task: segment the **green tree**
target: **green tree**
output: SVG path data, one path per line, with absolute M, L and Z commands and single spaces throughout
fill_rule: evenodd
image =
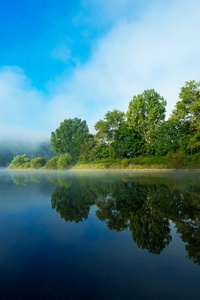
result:
M 49 160 L 48 161 L 45 166 L 46 169 L 57 169 L 58 165 L 57 167 L 58 158 L 60 157 L 56 156 L 58 157 L 54 157 Z
M 71 164 L 72 160 L 72 158 L 70 154 L 68 153 L 64 153 L 66 154 L 60 154 L 57 161 L 57 165 L 58 169 L 66 169 Z
M 76 118 L 72 119 L 67 119 L 60 123 L 60 127 L 56 129 L 56 131 L 51 133 L 51 143 L 53 150 L 57 153 L 61 154 L 68 153 L 71 155 L 73 162 L 77 161 L 79 154 L 80 150 L 80 146 L 85 143 L 85 142 L 88 138 L 89 132 L 87 124 L 85 120 L 77 119 L 79 118 Z
M 38 169 L 42 167 L 46 164 L 46 160 L 42 157 L 38 157 L 31 160 L 31 168 Z
M 119 127 L 120 123 L 124 121 L 125 119 L 125 114 L 122 112 L 118 110 L 113 110 L 112 112 L 108 111 L 105 115 L 104 119 L 103 120 L 99 120 L 94 126 L 94 127 L 97 132 L 95 136 L 96 139 L 101 142 L 105 142 L 110 144 L 110 143 L 114 141 L 114 136 L 115 132 Z
M 105 143 L 97 143 L 93 149 L 91 151 L 91 160 L 113 157 L 115 156 L 114 150 L 111 145 L 109 145 Z
M 153 89 L 145 90 L 143 93 L 133 97 L 133 100 L 130 101 L 127 114 L 127 118 L 129 127 L 140 133 L 140 135 L 144 138 L 146 142 L 150 143 L 152 138 L 151 137 L 156 129 L 162 122 L 165 118 L 166 104 L 166 100 L 161 96 Z
M 10 169 L 25 168 L 30 168 L 30 158 L 26 156 L 28 155 L 25 154 L 23 155 L 21 155 L 15 156 L 13 160 L 12 160 L 10 165 L 9 166 Z
M 117 157 L 131 157 L 140 155 L 144 154 L 145 150 L 145 142 L 143 138 L 141 136 L 139 132 L 137 132 L 133 129 L 128 128 L 128 124 L 125 121 L 120 124 L 118 129 L 115 131 L 114 142 L 111 144 Z
M 82 144 L 80 148 L 79 161 L 86 163 L 92 160 L 93 159 L 92 152 L 93 154 L 93 150 L 96 144 L 97 144 L 95 140 L 94 141 L 94 136 L 91 134 L 89 134 L 89 136 L 87 140 L 86 140 L 84 144 Z
M 166 153 L 172 152 L 176 152 L 177 150 L 181 150 L 186 152 L 190 149 L 187 149 L 188 144 L 191 137 L 191 131 L 188 122 L 183 121 L 183 122 L 170 119 L 162 123 L 157 129 L 155 133 L 155 143 L 154 141 L 155 154 L 159 156 L 164 156 L 168 154 Z
M 170 152 L 166 155 L 166 161 L 169 167 L 176 168 L 182 168 L 187 166 L 188 160 L 187 156 L 186 155 L 183 151 L 180 150 L 174 153 Z
M 200 83 L 193 80 L 191 81 L 187 82 L 184 84 L 186 85 L 181 88 L 181 92 L 179 94 L 180 101 L 177 102 L 171 116 L 172 121 L 173 120 L 179 120 L 183 122 L 188 122 L 193 133 L 189 141 L 189 148 L 193 149 L 194 148 L 199 148 L 200 146 Z

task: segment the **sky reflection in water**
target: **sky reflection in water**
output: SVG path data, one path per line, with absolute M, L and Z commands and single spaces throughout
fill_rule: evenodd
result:
M 99 171 L 41 172 L 23 172 L 0 170 L 0 235 L 1 239 L 0 256 L 0 299 L 140 299 L 199 299 L 200 259 L 200 172 L 168 172 L 144 173 Z

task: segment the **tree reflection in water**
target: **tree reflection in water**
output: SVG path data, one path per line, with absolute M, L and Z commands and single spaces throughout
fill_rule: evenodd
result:
M 109 229 L 120 231 L 129 228 L 131 232 L 133 240 L 137 245 L 143 249 L 147 249 L 150 253 L 154 253 L 158 254 L 170 243 L 171 239 L 169 224 L 169 220 L 164 216 L 162 212 L 154 208 L 153 202 L 154 194 L 157 194 L 156 186 L 152 185 L 141 185 L 129 182 L 130 183 L 124 183 L 122 182 L 118 184 L 114 193 L 108 197 L 103 199 L 101 198 L 95 202 L 99 209 L 96 212 L 97 217 L 101 220 L 106 222 Z
M 61 216 L 65 221 L 76 222 L 76 223 L 87 219 L 92 205 L 97 204 L 96 215 L 99 220 L 106 222 L 107 226 L 110 230 L 121 231 L 129 229 L 131 233 L 133 241 L 140 247 L 147 250 L 151 253 L 159 254 L 172 240 L 170 233 L 170 220 L 174 223 L 181 238 L 184 243 L 188 258 L 194 262 L 200 264 L 200 183 L 197 176 L 187 176 L 187 174 L 181 179 L 172 174 L 168 175 L 134 176 L 129 175 L 111 176 L 107 177 L 102 174 L 97 176 L 78 175 L 62 176 L 58 174 L 54 175 L 48 174 L 40 176 L 36 175 L 17 175 L 13 176 L 13 181 L 17 184 L 26 184 L 30 182 L 38 183 L 48 181 L 56 185 L 52 193 L 51 200 L 52 208 L 59 212 Z
M 200 264 L 200 186 L 199 188 L 192 186 L 187 190 L 187 194 L 189 199 L 186 207 L 186 205 L 185 205 L 181 220 L 176 222 L 177 232 L 180 234 L 181 238 L 186 244 L 185 248 L 188 254 L 188 258 L 192 260 L 195 264 L 196 263 Z
M 89 182 L 87 186 L 86 182 L 80 180 L 80 181 L 75 178 L 64 179 L 64 178 L 55 178 L 50 180 L 53 182 L 59 184 L 54 190 L 51 196 L 51 202 L 52 208 L 56 210 L 60 214 L 63 219 L 68 222 L 68 221 L 72 222 L 73 221 L 77 223 L 87 219 L 90 211 L 90 207 L 94 204 L 96 196 L 95 191 L 90 187 Z
M 52 207 L 54 210 L 55 208 L 58 213 L 62 216 L 60 217 L 65 219 L 65 221 L 69 221 L 71 222 L 73 221 L 77 223 L 81 221 L 86 220 L 88 217 L 91 205 L 94 204 L 94 200 L 90 199 L 84 192 L 84 196 L 81 192 L 80 186 L 78 186 L 74 187 L 73 184 L 70 188 L 60 187 L 56 187 L 53 192 L 51 197 L 51 201 Z

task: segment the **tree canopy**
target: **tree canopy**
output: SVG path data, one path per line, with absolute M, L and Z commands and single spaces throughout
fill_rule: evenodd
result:
M 133 100 L 130 101 L 128 109 L 127 116 L 128 123 L 130 128 L 134 128 L 138 132 L 139 132 L 144 139 L 148 142 L 150 142 L 150 136 L 155 130 L 158 125 L 165 119 L 166 105 L 166 100 L 159 94 L 153 89 L 145 90 L 143 93 L 133 97 Z
M 156 131 L 154 144 L 155 150 L 155 154 L 159 156 L 164 156 L 168 153 L 171 152 L 175 152 L 178 150 L 186 151 L 187 153 L 187 147 L 189 138 L 191 137 L 190 133 L 190 129 L 187 123 L 181 123 L 183 122 L 176 120 L 178 121 L 172 120 L 171 119 L 164 122 L 158 127 Z
M 112 111 L 108 111 L 105 115 L 105 116 L 103 120 L 99 120 L 94 126 L 94 127 L 97 132 L 97 133 L 95 136 L 96 139 L 102 142 L 112 143 L 114 140 L 115 131 L 119 128 L 120 123 L 125 120 L 125 113 L 118 110 L 114 110 Z
M 145 145 L 144 140 L 141 136 L 140 133 L 137 132 L 133 129 L 128 128 L 128 124 L 125 121 L 120 124 L 118 129 L 115 131 L 114 142 L 111 144 L 117 157 L 123 158 L 124 157 L 130 157 L 137 156 L 141 155 L 144 151 Z
M 188 122 L 190 126 L 191 130 L 195 131 L 194 132 L 192 137 L 190 138 L 189 145 L 190 148 L 199 148 L 200 146 L 200 82 L 195 82 L 194 80 L 187 82 L 186 82 L 184 86 L 181 88 L 181 92 L 179 94 L 180 101 L 177 102 L 171 116 L 172 121 L 173 120 L 179 120 L 183 122 Z
M 193 166 L 197 167 L 200 162 L 200 154 L 199 150 L 200 146 L 200 83 L 193 80 L 188 82 L 182 87 L 179 95 L 180 101 L 177 102 L 171 116 L 167 121 L 165 120 L 166 104 L 166 100 L 158 93 L 153 89 L 146 90 L 141 94 L 135 95 L 129 104 L 127 113 L 115 109 L 106 113 L 103 119 L 98 120 L 94 126 L 96 131 L 96 135 L 90 134 L 86 121 L 77 118 L 71 119 L 65 119 L 55 131 L 51 133 L 51 149 L 48 145 L 44 145 L 48 152 L 54 151 L 58 157 L 48 161 L 45 167 L 55 169 L 68 168 L 72 165 L 78 162 L 80 164 L 95 162 L 95 160 L 106 159 L 105 167 L 113 165 L 113 159 L 129 158 L 135 160 L 137 155 L 142 158 L 147 156 L 166 156 L 170 153 L 177 153 L 177 157 L 180 158 L 180 153 L 184 152 L 184 155 L 188 155 L 195 156 L 188 160 L 188 166 Z M 30 168 L 31 164 L 30 160 L 19 164 L 21 168 Z M 11 163 L 10 168 L 18 168 L 19 156 Z M 168 159 L 160 160 L 160 164 L 164 164 L 168 165 Z M 5 163 L 0 152 L 0 165 Z M 126 160 L 122 164 L 123 167 L 129 166 Z M 39 153 L 38 157 L 48 158 Z M 154 163 L 158 164 L 158 158 Z M 32 168 L 35 162 L 33 159 Z M 35 158 L 35 154 L 34 156 L 29 158 Z M 111 158 L 111 162 L 107 161 Z M 144 158 L 144 166 L 146 161 Z M 172 157 L 169 154 L 168 158 Z M 41 151 L 44 150 L 42 146 Z
M 57 153 L 61 154 L 68 153 L 72 156 L 72 160 L 75 161 L 78 157 L 80 150 L 80 146 L 86 142 L 88 138 L 89 134 L 89 130 L 86 122 L 87 121 L 76 118 L 72 119 L 67 119 L 60 123 L 60 127 L 56 129 L 56 131 L 51 133 L 51 143 L 53 150 Z

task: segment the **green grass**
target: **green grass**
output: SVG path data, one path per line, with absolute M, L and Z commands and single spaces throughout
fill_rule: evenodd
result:
M 115 158 L 98 159 L 87 163 L 79 161 L 76 165 L 70 167 L 76 169 L 166 169 L 175 168 L 173 169 L 179 168 L 200 169 L 200 154 L 193 155 L 187 155 L 187 164 L 181 164 L 180 157 L 177 165 L 177 160 L 169 161 L 169 158 L 165 157 L 152 156 L 148 157 L 124 158 L 120 158 L 114 159 Z M 19 169 L 31 169 L 30 166 L 22 164 L 23 165 L 19 165 L 13 166 L 11 164 L 10 168 Z M 40 169 L 46 169 L 47 167 L 45 166 Z M 47 168 L 51 169 L 51 166 Z
M 78 162 L 73 168 L 78 169 L 128 169 L 162 169 L 177 168 L 175 164 L 174 166 L 170 164 L 166 157 L 151 156 L 152 157 L 138 157 L 127 159 L 122 158 L 120 159 L 109 158 L 105 159 L 100 159 L 90 162 L 86 163 L 82 162 Z M 180 168 L 200 168 L 200 156 L 196 155 L 191 155 L 186 157 L 189 159 L 187 165 L 180 166 Z

